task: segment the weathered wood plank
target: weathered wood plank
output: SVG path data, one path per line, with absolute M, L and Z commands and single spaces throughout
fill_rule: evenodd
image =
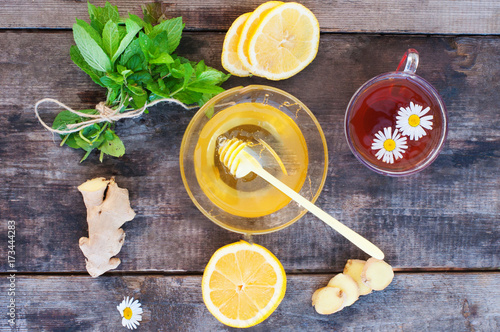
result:
M 459 269 L 498 268 L 499 216 L 500 212 L 499 153 L 500 128 L 498 89 L 500 66 L 497 60 L 500 37 L 457 38 L 345 35 L 323 35 L 317 59 L 305 70 L 292 78 L 278 83 L 256 78 L 231 78 L 224 87 L 253 84 L 273 85 L 297 96 L 315 113 L 327 136 L 330 160 L 327 182 L 318 202 L 321 207 L 381 247 L 392 265 L 400 269 L 425 268 Z M 58 147 L 59 139 L 54 138 L 39 125 L 33 113 L 34 102 L 44 97 L 54 97 L 75 108 L 89 108 L 104 98 L 104 92 L 70 62 L 68 51 L 73 39 L 70 32 L 42 33 L 3 32 L 0 36 L 0 92 L 0 127 L 3 131 L 0 137 L 0 243 L 6 243 L 6 220 L 15 220 L 17 224 L 17 270 L 35 272 L 84 271 L 84 259 L 78 247 L 78 239 L 86 234 L 85 208 L 76 186 L 95 176 L 116 176 L 119 184 L 130 190 L 132 205 L 138 214 L 135 220 L 125 225 L 127 239 L 120 255 L 122 271 L 202 271 L 212 253 L 221 246 L 241 238 L 214 225 L 197 210 L 184 190 L 179 174 L 178 155 L 183 133 L 193 113 L 162 106 L 141 119 L 121 121 L 116 128 L 128 148 L 125 157 L 99 162 L 96 154 L 80 165 L 81 152 Z M 428 169 L 414 176 L 403 178 L 390 178 L 375 174 L 360 164 L 349 151 L 342 129 L 345 108 L 351 96 L 362 83 L 377 74 L 395 69 L 403 52 L 409 46 L 417 48 L 422 56 L 418 73 L 435 85 L 444 98 L 450 117 L 449 136 L 441 156 Z M 313 216 L 307 216 L 283 231 L 256 237 L 255 241 L 267 247 L 279 257 L 287 271 L 339 271 L 348 258 L 363 257 L 361 252 Z M 178 53 L 193 59 L 206 59 L 207 64 L 220 68 L 220 51 L 224 35 L 220 33 L 186 33 Z M 0 271 L 8 270 L 4 259 Z M 6 253 L 6 246 L 0 246 L 0 253 Z
M 363 296 L 351 306 L 335 314 L 326 316 L 317 314 L 311 305 L 310 299 L 314 290 L 325 285 L 332 275 L 288 275 L 287 291 L 283 302 L 269 318 L 249 331 L 401 331 L 498 331 L 500 327 L 500 273 L 403 274 L 397 273 L 392 284 L 386 290 Z M 201 293 L 201 276 L 119 276 L 94 278 L 76 276 L 52 277 L 33 277 L 17 276 L 16 281 L 17 331 L 112 331 L 121 329 L 121 318 L 116 308 L 125 295 L 140 300 L 144 311 L 141 329 L 149 331 L 235 331 L 218 322 L 205 307 Z M 5 284 L 1 283 L 0 304 L 10 303 Z M 1 324 L 0 331 L 11 331 L 7 324 Z
M 333 0 L 327 1 L 299 1 L 307 6 L 317 16 L 322 31 L 345 32 L 408 33 L 443 34 L 500 34 L 500 2 L 493 0 L 472 1 L 468 0 L 437 0 L 421 1 L 417 0 L 397 1 L 388 0 L 366 1 Z M 1 5 L 0 16 L 0 28 L 70 28 L 74 22 L 75 17 L 83 19 L 87 17 L 87 6 L 85 1 L 80 2 L 59 0 L 36 0 L 30 1 L 12 0 Z M 214 1 L 196 0 L 188 1 L 176 0 L 174 1 L 162 1 L 166 14 L 173 16 L 183 16 L 186 23 L 186 28 L 193 30 L 227 30 L 234 19 L 245 12 L 252 11 L 264 1 L 254 0 L 236 3 L 231 0 Z M 140 2 L 129 0 L 110 1 L 124 13 L 130 12 L 140 14 Z M 105 0 L 91 1 L 97 5 L 103 5 Z

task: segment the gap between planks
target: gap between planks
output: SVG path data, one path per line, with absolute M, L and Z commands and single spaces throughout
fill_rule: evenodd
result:
M 490 33 L 486 34 L 476 33 L 472 34 L 464 33 L 441 33 L 419 32 L 410 31 L 408 32 L 387 32 L 343 31 L 320 31 L 320 35 L 355 35 L 378 36 L 386 36 L 427 37 L 458 37 L 456 38 L 465 37 L 475 38 L 480 37 L 500 37 L 500 33 Z M 72 32 L 72 28 L 49 28 L 39 27 L 35 28 L 25 27 L 0 27 L 0 34 L 8 32 L 33 33 L 61 33 Z M 199 29 L 185 28 L 182 33 L 225 33 L 228 31 L 224 29 Z
M 462 269 L 456 268 L 448 269 L 433 268 L 429 269 L 394 269 L 395 274 L 459 274 L 496 273 L 500 272 L 499 269 L 494 268 L 482 269 Z M 113 272 L 108 272 L 99 277 L 114 277 L 153 276 L 175 277 L 190 276 L 202 276 L 203 272 L 173 272 L 151 271 L 126 271 L 124 272 L 117 271 Z M 66 276 L 71 277 L 90 277 L 87 272 L 12 272 L 6 271 L 8 272 L 0 272 L 0 278 L 14 274 L 18 277 L 62 277 Z M 287 272 L 286 276 L 305 276 L 330 275 L 340 273 L 343 271 L 308 271 L 306 272 Z

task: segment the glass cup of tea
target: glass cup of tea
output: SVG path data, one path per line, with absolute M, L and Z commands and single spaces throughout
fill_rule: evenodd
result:
M 382 74 L 371 79 L 361 86 L 352 97 L 347 108 L 345 118 L 345 133 L 348 144 L 352 152 L 361 163 L 377 173 L 390 176 L 403 176 L 416 173 L 426 168 L 436 159 L 444 143 L 447 133 L 447 113 L 444 103 L 435 88 L 423 78 L 415 74 L 419 60 L 418 52 L 410 48 L 404 55 L 396 71 Z

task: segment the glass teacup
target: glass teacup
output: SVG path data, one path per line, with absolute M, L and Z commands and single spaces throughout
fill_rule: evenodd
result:
M 418 52 L 410 48 L 403 57 L 396 71 L 382 74 L 373 78 L 360 87 L 351 99 L 348 105 L 345 117 L 345 133 L 350 149 L 359 161 L 369 168 L 380 174 L 392 176 L 401 176 L 413 174 L 422 170 L 431 164 L 437 157 L 444 143 L 447 132 L 447 115 L 445 105 L 435 88 L 423 78 L 415 74 L 419 60 Z

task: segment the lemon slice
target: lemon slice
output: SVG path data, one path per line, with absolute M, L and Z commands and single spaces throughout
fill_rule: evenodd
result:
M 250 62 L 248 58 L 248 45 L 251 37 L 254 33 L 259 24 L 261 19 L 273 8 L 284 3 L 280 1 L 269 1 L 262 4 L 255 9 L 247 19 L 241 31 L 240 36 L 237 47 L 237 51 L 238 57 L 244 67 L 248 68 L 251 73 L 251 66 Z
M 284 269 L 278 259 L 267 249 L 257 244 L 250 244 L 244 241 L 240 241 L 223 247 L 217 250 L 213 255 L 205 269 L 202 280 L 202 289 L 203 299 L 208 309 L 221 323 L 233 327 L 243 328 L 253 326 L 265 320 L 278 306 L 284 297 L 286 289 L 286 277 Z
M 276 7 L 272 9 L 263 17 L 258 26 L 249 43 L 248 50 L 252 73 L 256 75 L 264 77 L 271 80 L 280 80 L 288 78 L 294 75 L 306 67 L 316 56 L 318 50 L 320 33 L 319 23 L 313 13 L 303 5 L 291 2 Z
M 227 71 L 233 75 L 241 77 L 245 77 L 250 75 L 250 73 L 246 67 L 242 64 L 238 57 L 237 50 L 238 41 L 239 41 L 244 24 L 247 19 L 252 13 L 246 13 L 239 16 L 233 23 L 226 34 L 224 41 L 221 59 L 222 65 Z

